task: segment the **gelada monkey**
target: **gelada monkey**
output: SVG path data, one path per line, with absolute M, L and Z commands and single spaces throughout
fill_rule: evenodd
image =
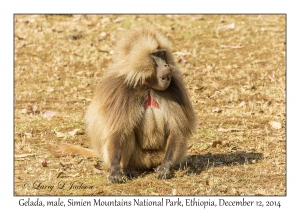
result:
M 95 95 L 87 110 L 85 117 L 87 125 L 87 132 L 91 139 L 92 150 L 70 145 L 62 145 L 52 150 L 54 155 L 77 154 L 100 157 L 103 162 L 110 170 L 108 180 L 113 183 L 122 183 L 126 177 L 133 177 L 136 173 L 135 169 L 147 169 L 157 167 L 156 176 L 160 179 L 171 178 L 173 166 L 183 161 L 186 155 L 187 147 L 187 141 L 194 131 L 196 126 L 196 117 L 183 82 L 182 75 L 174 61 L 168 40 L 158 32 L 146 29 L 130 31 L 119 40 L 114 51 L 113 59 L 108 71 L 95 91 Z

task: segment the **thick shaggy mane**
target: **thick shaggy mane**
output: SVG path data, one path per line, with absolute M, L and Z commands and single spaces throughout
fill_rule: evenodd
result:
M 154 64 L 153 60 L 150 58 L 150 54 L 157 49 L 166 49 L 168 53 L 167 54 L 167 58 L 170 65 L 175 65 L 171 53 L 170 45 L 168 41 L 164 36 L 157 32 L 152 31 L 145 29 L 140 30 L 136 30 L 130 31 L 126 33 L 122 36 L 114 50 L 115 54 L 113 56 L 113 63 L 116 63 L 117 65 L 110 66 L 112 71 L 117 71 L 119 76 L 125 76 L 125 82 L 129 85 L 135 87 L 140 81 L 144 81 L 148 77 L 149 77 L 153 74 Z

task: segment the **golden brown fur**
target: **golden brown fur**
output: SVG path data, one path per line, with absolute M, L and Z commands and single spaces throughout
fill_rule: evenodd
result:
M 79 153 L 91 156 L 98 155 L 110 169 L 109 181 L 113 182 L 121 182 L 123 174 L 121 169 L 139 169 L 152 168 L 161 165 L 158 170 L 157 175 L 158 178 L 169 178 L 173 165 L 179 163 L 185 158 L 186 152 L 187 141 L 195 129 L 196 117 L 184 86 L 182 76 L 174 61 L 169 44 L 166 38 L 155 31 L 144 29 L 140 30 L 134 30 L 124 35 L 122 39 L 118 41 L 112 63 L 106 75 L 95 91 L 95 96 L 87 110 L 85 117 L 87 125 L 87 132 L 91 139 L 93 150 L 84 150 L 80 152 L 78 148 L 70 145 L 60 147 L 55 150 L 52 150 L 54 154 L 59 154 L 64 150 L 65 153 Z M 167 67 L 170 67 L 171 82 L 165 90 L 157 90 L 155 84 L 155 76 L 157 69 L 155 69 L 155 63 L 149 55 L 158 49 L 165 49 L 166 53 Z M 142 106 L 149 94 L 159 104 L 159 108 L 150 107 L 146 108 Z

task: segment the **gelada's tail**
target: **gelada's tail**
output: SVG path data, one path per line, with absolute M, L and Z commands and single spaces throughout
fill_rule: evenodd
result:
M 49 149 L 52 154 L 56 157 L 60 157 L 68 155 L 80 155 L 90 157 L 99 157 L 99 155 L 92 150 L 90 149 L 84 148 L 79 146 L 71 145 L 60 145 L 57 147 L 48 146 Z

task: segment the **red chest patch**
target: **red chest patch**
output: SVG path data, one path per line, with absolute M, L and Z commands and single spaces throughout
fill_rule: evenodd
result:
M 159 105 L 156 100 L 152 97 L 150 96 L 152 95 L 148 94 L 148 97 L 144 103 L 143 106 L 145 109 L 149 107 L 155 108 L 159 108 Z

